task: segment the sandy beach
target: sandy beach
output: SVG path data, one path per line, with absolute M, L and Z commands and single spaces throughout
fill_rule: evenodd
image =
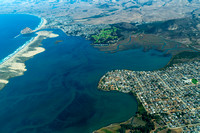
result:
M 45 36 L 49 38 L 52 38 L 60 36 L 57 34 L 55 34 L 50 31 L 40 31 L 36 33 L 37 35 L 41 36 Z
M 43 18 L 42 19 L 43 22 L 40 27 L 32 31 L 35 32 L 42 29 L 42 27 L 43 29 L 46 24 L 47 24 L 47 20 Z
M 6 80 L 0 79 L 0 83 L 7 84 L 8 82 L 8 80 Z
M 31 57 L 35 55 L 45 51 L 45 49 L 41 47 L 36 47 L 36 49 L 35 47 L 33 51 L 29 51 L 26 53 L 22 54 L 23 57 Z
M 43 28 L 46 25 L 47 21 L 46 19 L 42 18 L 43 20 L 43 22 L 40 27 L 35 30 L 34 32 L 36 32 L 37 36 L 35 37 L 34 38 L 30 43 L 26 45 L 20 50 L 15 54 L 1 64 L 0 65 L 0 75 L 3 75 L 1 76 L 0 77 L 0 84 L 6 84 L 8 83 L 8 79 L 13 77 L 23 75 L 23 73 L 27 70 L 24 62 L 30 58 L 31 58 L 35 55 L 45 51 L 45 49 L 41 47 L 38 46 L 41 45 L 40 42 L 37 41 L 42 38 L 42 40 L 48 38 L 52 38 L 60 36 L 51 32 L 53 31 L 37 31 Z M 23 58 L 21 57 L 26 58 L 24 61 L 20 59 Z M 0 89 L 2 89 L 1 87 Z M 11 75 L 13 76 L 10 76 Z

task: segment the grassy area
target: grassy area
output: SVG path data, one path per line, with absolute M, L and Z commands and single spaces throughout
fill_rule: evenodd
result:
M 192 83 L 195 84 L 199 83 L 198 82 L 196 79 L 192 79 Z
M 113 132 L 107 129 L 103 129 L 101 130 L 105 133 L 113 133 Z
M 120 124 L 112 124 L 112 125 L 105 127 L 102 128 L 94 132 L 95 133 L 121 133 L 118 131 L 121 127 L 120 128 Z
M 154 133 L 158 133 L 162 131 L 162 130 L 166 130 L 167 128 L 167 126 L 159 128 L 157 128 L 154 132 Z
M 114 27 L 106 29 L 102 29 L 98 35 L 93 35 L 90 37 L 94 40 L 94 44 L 104 44 L 109 42 L 110 41 L 117 40 L 118 38 L 118 32 L 117 34 L 118 28 Z

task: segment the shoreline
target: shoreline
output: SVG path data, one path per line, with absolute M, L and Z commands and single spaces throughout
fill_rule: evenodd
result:
M 1 60 L 0 65 L 4 64 L 5 62 L 14 56 L 16 55 L 14 54 L 16 54 L 25 47 L 33 41 L 35 37 L 32 38 L 25 43 L 14 51 L 14 52 L 8 55 L 8 56 Z
M 139 119 L 141 119 L 138 115 L 139 113 L 146 112 L 145 108 L 144 107 L 139 99 L 138 95 L 132 91 L 128 92 L 120 92 L 123 93 L 130 95 L 136 100 L 137 106 L 137 110 L 135 114 L 127 120 L 123 121 L 110 124 L 106 126 L 105 126 L 93 131 L 92 133 L 106 133 L 106 131 L 109 132 L 114 132 L 118 131 L 115 129 L 119 129 L 117 130 L 121 129 L 121 125 L 127 125 L 132 124 L 136 119 L 136 121 L 139 120 L 141 121 L 139 122 L 143 121 Z M 109 92 L 112 90 L 107 91 L 109 90 L 106 90 L 98 88 L 99 90 Z M 140 126 L 142 125 L 139 124 L 135 127 Z M 119 92 L 121 91 L 115 90 L 113 90 Z
M 11 58 L 20 51 L 28 45 L 32 43 L 33 41 L 34 43 L 34 41 L 37 36 L 36 37 L 32 37 L 30 40 L 26 41 L 23 45 L 18 48 L 12 53 L 7 56 L 1 60 L 0 61 L 0 65 L 1 65 Z M 35 16 L 37 17 L 41 19 L 41 21 L 37 27 L 36 26 L 35 30 L 32 31 L 35 32 L 42 29 L 42 27 L 43 29 L 46 24 L 47 24 L 47 20 L 44 18 L 40 18 L 39 16 Z M 30 15 L 29 13 L 28 15 Z M 36 15 L 32 15 L 34 16 Z
M 179 66 L 172 66 L 175 64 L 180 65 L 179 68 L 183 62 L 183 64 L 189 63 L 196 62 L 200 61 L 199 56 L 200 58 L 199 52 L 191 52 L 185 51 L 173 56 L 169 62 L 163 67 L 157 70 L 153 70 L 149 71 L 146 72 L 165 71 L 165 69 L 170 69 L 174 68 L 174 70 Z M 143 101 L 142 103 L 141 95 L 137 95 L 138 92 L 134 90 L 127 91 L 125 88 L 125 90 L 121 90 L 116 87 L 110 86 L 110 89 L 107 85 L 101 86 L 100 87 L 101 82 L 108 82 L 108 78 L 111 82 L 112 80 L 112 78 L 108 77 L 106 81 L 105 78 L 105 76 L 108 72 L 102 76 L 99 81 L 98 86 L 97 88 L 102 91 L 116 91 L 124 93 L 130 93 L 130 91 L 135 98 L 136 98 L 138 106 L 138 112 L 140 112 L 139 107 L 140 108 L 144 108 L 142 109 L 148 114 L 146 115 L 150 114 L 152 115 L 148 109 L 145 109 L 149 107 L 144 105 L 148 105 Z M 159 125 L 159 122 L 155 121 L 155 119 L 154 118 L 150 120 L 156 125 L 156 124 L 158 125 L 163 128 L 162 130 L 166 129 L 169 130 L 181 130 L 182 132 L 183 128 L 181 127 L 187 127 L 187 124 L 186 124 L 182 126 L 169 126 L 169 124 L 166 124 L 167 122 L 163 120 L 163 116 L 161 115 L 162 113 L 157 112 L 152 114 L 155 116 L 159 116 L 160 117 L 155 117 L 157 120 L 161 120 L 161 124 Z M 103 133 L 106 131 L 110 131 L 117 128 L 116 127 L 116 126 L 120 127 L 122 123 L 116 123 L 106 126 L 102 127 L 92 132 L 95 133 Z M 123 69 L 120 71 L 127 71 L 134 72 L 133 70 L 129 70 Z M 156 128 L 153 130 L 150 131 L 156 131 L 160 129 L 156 126 L 154 126 Z M 137 114 L 129 119 L 138 117 Z M 197 108 L 193 107 L 192 110 L 194 110 Z M 195 124 L 191 124 L 191 126 L 195 126 Z M 126 124 L 129 126 L 131 123 Z M 187 67 L 185 68 L 192 69 L 188 67 Z M 143 71 L 138 71 L 141 72 L 145 72 Z M 116 71 L 118 70 L 114 70 L 112 71 Z M 124 81 L 127 79 L 123 79 Z M 191 83 L 191 79 L 189 79 L 190 81 Z M 128 122 L 129 120 L 125 121 Z M 194 65 L 195 67 L 197 66 L 195 65 Z M 185 66 L 181 67 L 184 68 L 184 67 Z M 113 75 L 116 76 L 116 75 L 117 74 Z M 148 76 L 150 75 L 148 74 L 147 74 Z M 120 77 L 119 74 L 118 77 Z M 140 92 L 139 92 L 140 94 L 142 93 Z M 190 66 L 192 65 L 187 65 Z M 167 68 L 170 67 L 172 68 Z M 186 77 L 188 76 L 187 74 Z M 186 85 L 189 86 L 191 85 Z M 129 129 L 128 127 L 127 130 Z M 118 81 L 117 79 L 116 81 Z M 191 109 L 190 107 L 189 109 Z M 178 110 L 177 112 L 179 112 Z M 138 113 L 140 114 L 142 113 Z M 133 125 L 132 127 L 134 127 Z
M 47 23 L 47 20 L 45 18 L 41 18 L 41 21 L 39 25 L 38 24 L 38 28 L 37 26 L 35 30 L 32 31 L 35 32 L 42 29 L 43 28 L 44 28 Z M 40 18 L 40 17 L 39 16 L 39 18 Z
M 47 23 L 47 21 L 45 18 L 41 18 L 41 22 L 39 25 L 34 31 L 37 36 L 32 38 L 17 49 L 11 54 L 4 58 L 0 64 L 0 76 L 1 74 L 0 81 L 0 90 L 5 87 L 5 85 L 9 83 L 9 79 L 14 77 L 23 75 L 25 71 L 27 71 L 25 64 L 25 61 L 29 60 L 31 58 L 35 55 L 45 51 L 46 50 L 42 47 L 40 47 L 42 40 L 49 38 L 52 38 L 60 36 L 51 32 L 53 31 L 38 31 L 43 28 L 44 28 Z

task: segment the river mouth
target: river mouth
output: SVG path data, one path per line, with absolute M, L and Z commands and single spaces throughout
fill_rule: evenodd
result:
M 22 76 L 11 79 L 9 84 L 0 92 L 1 97 L 0 102 L 1 109 L 0 114 L 1 119 L 0 122 L 0 132 L 35 132 L 63 132 L 74 133 L 79 132 L 86 133 L 91 132 L 109 124 L 120 122 L 127 120 L 134 115 L 137 110 L 137 104 L 135 98 L 127 94 L 116 92 L 106 92 L 98 90 L 97 87 L 99 80 L 107 71 L 118 69 L 141 70 L 153 70 L 161 68 L 167 64 L 171 57 L 165 56 L 160 52 L 152 50 L 143 53 L 142 49 L 138 49 L 123 51 L 115 53 L 105 53 L 97 50 L 90 45 L 91 42 L 79 37 L 68 37 L 60 30 L 53 30 L 53 32 L 60 35 L 60 37 L 43 40 L 42 43 L 46 51 L 34 57 L 26 62 L 27 70 Z M 62 40 L 62 42 L 54 43 L 58 40 Z M 9 123 L 4 122 L 9 119 Z

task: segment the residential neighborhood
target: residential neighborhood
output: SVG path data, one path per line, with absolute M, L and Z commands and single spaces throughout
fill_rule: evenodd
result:
M 200 132 L 200 84 L 197 82 L 200 81 L 200 62 L 198 61 L 188 63 L 184 63 L 176 64 L 171 67 L 164 69 L 166 70 L 148 71 L 139 71 L 121 70 L 117 70 L 109 72 L 102 77 L 99 83 L 98 88 L 106 91 L 115 90 L 127 93 L 131 91 L 135 93 L 147 112 L 151 114 L 159 114 L 162 119 L 169 128 L 173 129 L 178 128 L 182 128 L 183 132 L 192 132 L 196 133 Z
M 68 16 L 60 17 L 50 16 L 52 17 L 47 18 L 48 23 L 46 27 L 44 28 L 56 29 L 60 29 L 69 36 L 81 36 L 87 38 L 85 39 L 90 39 L 91 35 L 96 34 L 98 34 L 100 30 L 101 30 L 105 28 L 110 28 L 110 26 L 105 24 L 95 25 L 87 24 L 77 23 L 73 23 L 73 19 L 72 18 Z

